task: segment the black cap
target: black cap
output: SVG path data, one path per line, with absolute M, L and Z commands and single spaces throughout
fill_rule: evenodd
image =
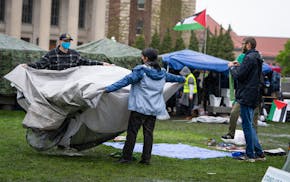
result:
M 61 34 L 59 38 L 59 40 L 73 40 L 70 34 L 66 33 L 62 34 Z

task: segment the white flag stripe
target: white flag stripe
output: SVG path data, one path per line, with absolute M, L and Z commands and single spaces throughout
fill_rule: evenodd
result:
M 274 113 L 273 118 L 272 120 L 276 122 L 280 122 L 279 121 L 281 114 L 281 109 L 278 109 L 276 106 L 276 109 Z
M 190 18 L 186 18 L 183 23 L 184 24 L 192 24 L 197 23 L 194 19 L 194 17 L 188 17 Z

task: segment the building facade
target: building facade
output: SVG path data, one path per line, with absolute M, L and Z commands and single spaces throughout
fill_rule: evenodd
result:
M 14 37 L 22 39 L 35 44 L 46 50 L 48 50 L 56 46 L 57 41 L 60 34 L 66 32 L 70 33 L 74 39 L 73 44 L 75 46 L 84 43 L 101 39 L 106 37 L 109 38 L 113 37 L 120 42 L 131 45 L 133 44 L 137 36 L 144 34 L 146 45 L 148 45 L 155 30 L 162 36 L 167 29 L 171 29 L 180 18 L 192 15 L 195 11 L 195 4 L 196 0 L 0 0 L 0 32 Z M 189 32 L 182 33 L 185 40 L 189 39 Z M 173 32 L 173 37 L 177 34 Z

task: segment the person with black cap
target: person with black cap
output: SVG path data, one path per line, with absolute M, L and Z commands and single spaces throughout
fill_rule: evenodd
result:
M 126 141 L 123 150 L 123 154 L 119 161 L 121 163 L 127 163 L 132 161 L 132 155 L 135 144 L 138 131 L 142 124 L 143 128 L 144 143 L 142 157 L 140 163 L 148 165 L 150 162 L 153 140 L 153 132 L 155 124 L 156 117 L 162 115 L 166 112 L 165 103 L 163 96 L 163 89 L 166 82 L 178 82 L 182 83 L 186 80 L 183 76 L 167 73 L 165 69 L 160 67 L 158 63 L 158 55 L 157 50 L 151 48 L 147 48 L 142 51 L 142 60 L 144 64 L 136 66 L 132 71 L 133 72 L 125 77 L 109 86 L 106 87 L 105 92 L 107 93 L 115 91 L 120 89 L 130 84 L 131 84 L 130 94 L 129 95 L 128 108 L 131 112 L 128 125 Z
M 58 44 L 59 44 L 57 47 L 51 50 L 43 56 L 40 60 L 33 63 L 28 63 L 27 66 L 32 67 L 36 69 L 60 70 L 63 70 L 72 67 L 80 66 L 81 65 L 110 65 L 109 63 L 101 62 L 93 60 L 86 59 L 81 57 L 80 55 L 76 50 L 70 49 L 70 44 L 73 40 L 69 33 L 65 33 L 60 35 Z M 26 66 L 26 64 L 23 65 Z

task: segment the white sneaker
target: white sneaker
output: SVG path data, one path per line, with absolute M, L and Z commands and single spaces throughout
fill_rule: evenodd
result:
M 242 156 L 237 159 L 242 160 L 252 163 L 254 163 L 256 160 L 254 158 L 250 158 L 244 155 L 245 156 Z

